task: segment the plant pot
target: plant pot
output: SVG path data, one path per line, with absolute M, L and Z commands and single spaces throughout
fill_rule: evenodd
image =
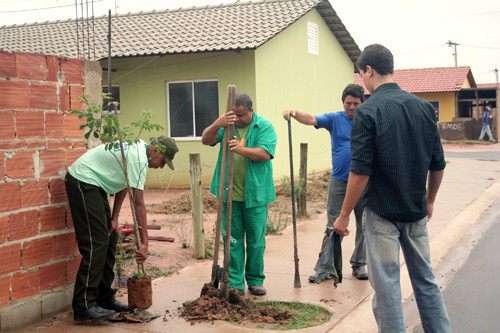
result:
M 128 299 L 128 308 L 133 309 L 144 310 L 149 308 L 152 304 L 152 291 L 151 276 L 146 276 L 139 279 L 133 279 L 129 278 L 127 281 Z

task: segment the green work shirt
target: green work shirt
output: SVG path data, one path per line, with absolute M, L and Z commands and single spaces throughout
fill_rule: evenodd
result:
M 254 161 L 249 159 L 245 159 L 247 168 L 245 179 L 245 204 L 246 208 L 251 208 L 267 204 L 276 200 L 273 176 L 272 161 Z M 246 142 L 245 146 L 251 148 L 259 147 L 265 149 L 271 156 L 273 160 L 277 141 L 277 135 L 271 123 L 266 119 L 257 115 L 257 113 L 253 112 L 253 118 L 246 136 Z M 219 198 L 219 191 L 222 155 L 222 145 L 221 143 L 217 162 L 211 184 L 210 192 Z M 224 132 L 224 128 L 220 128 L 215 145 L 223 141 Z M 224 201 L 226 201 L 227 195 L 227 190 L 224 190 Z M 225 184 L 227 188 L 227 172 Z
M 83 182 L 100 187 L 107 193 L 114 194 L 126 188 L 126 181 L 124 172 L 122 169 L 122 156 L 119 148 L 111 151 L 105 149 L 105 145 L 103 144 L 88 151 L 75 161 L 68 169 L 70 174 L 75 178 Z M 143 190 L 148 168 L 148 160 L 146 152 L 146 144 L 141 139 L 139 143 L 128 146 L 124 143 L 124 150 L 127 163 L 127 170 L 130 186 L 137 189 Z

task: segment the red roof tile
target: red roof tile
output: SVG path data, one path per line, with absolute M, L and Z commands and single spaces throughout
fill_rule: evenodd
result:
M 466 80 L 469 81 L 470 87 L 475 88 L 476 84 L 469 66 L 461 66 L 459 67 L 443 67 L 416 69 L 403 69 L 394 71 L 394 80 L 402 89 L 411 93 L 438 92 L 458 91 L 465 87 Z M 360 75 L 356 73 L 355 76 L 355 83 L 362 85 L 362 81 Z

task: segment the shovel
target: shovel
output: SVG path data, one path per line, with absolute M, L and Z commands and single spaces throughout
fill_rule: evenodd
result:
M 219 189 L 219 196 L 217 214 L 216 230 L 212 271 L 211 283 L 215 289 L 219 288 L 220 283 L 220 293 L 218 297 L 228 299 L 229 264 L 230 254 L 231 223 L 232 209 L 233 173 L 233 164 L 234 156 L 230 149 L 228 153 L 228 143 L 230 139 L 234 137 L 234 125 L 230 125 L 224 129 L 223 147 L 221 165 L 221 171 Z M 227 186 L 226 211 L 226 226 L 225 237 L 224 260 L 224 265 L 222 269 L 219 265 L 218 260 L 222 223 L 222 214 L 224 202 L 224 196 L 226 173 L 228 177 Z M 228 90 L 226 112 L 234 110 L 235 106 L 235 95 L 236 87 L 233 85 L 229 85 Z
M 291 192 L 292 210 L 293 224 L 294 249 L 295 276 L 294 277 L 294 288 L 301 288 L 301 285 L 299 271 L 299 262 L 297 244 L 296 216 L 295 201 L 295 188 L 294 184 L 293 163 L 292 136 L 291 135 L 291 121 L 289 118 L 288 123 L 288 132 L 289 144 L 290 166 L 290 170 Z

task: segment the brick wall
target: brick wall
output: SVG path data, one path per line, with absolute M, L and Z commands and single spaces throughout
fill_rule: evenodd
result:
M 56 56 L 22 53 L 8 53 L 0 50 L 0 311 L 16 302 L 74 282 L 79 260 L 78 252 L 63 180 L 66 170 L 71 163 L 86 151 L 87 144 L 79 127 L 82 121 L 70 114 L 70 110 L 83 108 L 77 97 L 84 92 L 83 60 L 63 59 Z

